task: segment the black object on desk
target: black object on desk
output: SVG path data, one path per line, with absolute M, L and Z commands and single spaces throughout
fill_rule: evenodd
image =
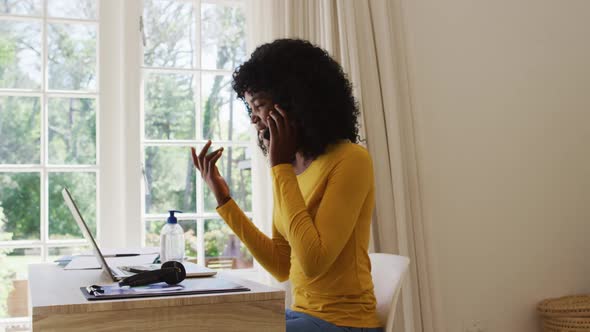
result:
M 178 284 L 171 285 L 164 282 L 138 287 L 118 286 L 117 284 L 101 286 L 95 285 L 80 288 L 85 298 L 90 301 L 133 298 L 148 297 L 174 296 L 196 294 L 224 293 L 250 291 L 250 289 L 241 285 L 223 279 L 218 277 L 206 277 L 208 278 L 186 279 Z
M 169 261 L 161 265 L 161 269 L 151 271 L 141 272 L 132 276 L 127 277 L 119 282 L 119 286 L 132 286 L 130 287 L 152 284 L 152 283 L 165 282 L 168 284 L 177 284 L 183 281 L 186 277 L 186 270 L 182 263 L 175 261 Z

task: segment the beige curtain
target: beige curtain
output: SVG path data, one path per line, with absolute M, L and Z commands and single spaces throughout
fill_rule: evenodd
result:
M 410 273 L 402 291 L 402 296 L 394 327 L 395 331 L 433 331 L 434 325 L 431 307 L 431 295 L 426 251 L 421 219 L 419 194 L 414 152 L 413 128 L 404 54 L 403 25 L 399 1 L 377 0 L 249 0 L 248 5 L 248 31 L 250 51 L 262 43 L 285 37 L 306 39 L 326 49 L 343 67 L 353 84 L 362 114 L 360 136 L 373 157 L 376 180 L 376 207 L 374 214 L 371 251 L 399 254 L 410 257 L 412 263 Z M 272 202 L 271 182 L 267 175 L 261 175 L 258 192 L 263 194 L 265 205 L 259 205 L 269 217 L 268 202 Z

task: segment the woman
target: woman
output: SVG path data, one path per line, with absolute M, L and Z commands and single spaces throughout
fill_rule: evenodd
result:
M 194 164 L 217 199 L 218 205 L 217 211 L 265 269 L 280 281 L 290 280 L 293 288 L 293 306 L 286 311 L 287 331 L 380 331 L 368 254 L 369 231 L 374 201 L 374 181 L 371 157 L 366 150 L 358 144 L 358 110 L 351 86 L 340 66 L 323 50 L 303 40 L 281 39 L 258 47 L 247 61 L 233 73 L 233 87 L 239 98 L 246 102 L 251 121 L 258 132 L 259 146 L 269 159 L 273 183 L 274 204 L 272 238 L 260 232 L 232 199 L 227 185 L 214 163 L 222 156 L 223 148 L 207 154 L 212 142 L 210 140 L 198 154 L 192 149 Z

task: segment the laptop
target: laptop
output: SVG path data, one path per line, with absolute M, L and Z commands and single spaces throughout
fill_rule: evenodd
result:
M 143 266 L 138 266 L 136 265 L 128 267 L 123 266 L 119 267 L 110 267 L 92 235 L 79 210 L 71 194 L 67 188 L 63 188 L 62 195 L 71 213 L 82 232 L 85 238 L 92 246 L 93 251 L 100 264 L 103 271 L 114 282 L 119 281 L 126 277 L 133 275 L 137 272 L 158 269 L 161 264 L 146 264 Z M 205 277 L 215 275 L 217 271 L 189 262 L 182 262 L 186 270 L 186 277 Z

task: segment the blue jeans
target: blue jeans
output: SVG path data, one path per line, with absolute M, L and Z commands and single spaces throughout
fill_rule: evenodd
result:
M 366 328 L 344 327 L 338 326 L 307 314 L 294 311 L 287 309 L 286 312 L 286 332 L 358 332 L 383 332 L 383 328 Z

